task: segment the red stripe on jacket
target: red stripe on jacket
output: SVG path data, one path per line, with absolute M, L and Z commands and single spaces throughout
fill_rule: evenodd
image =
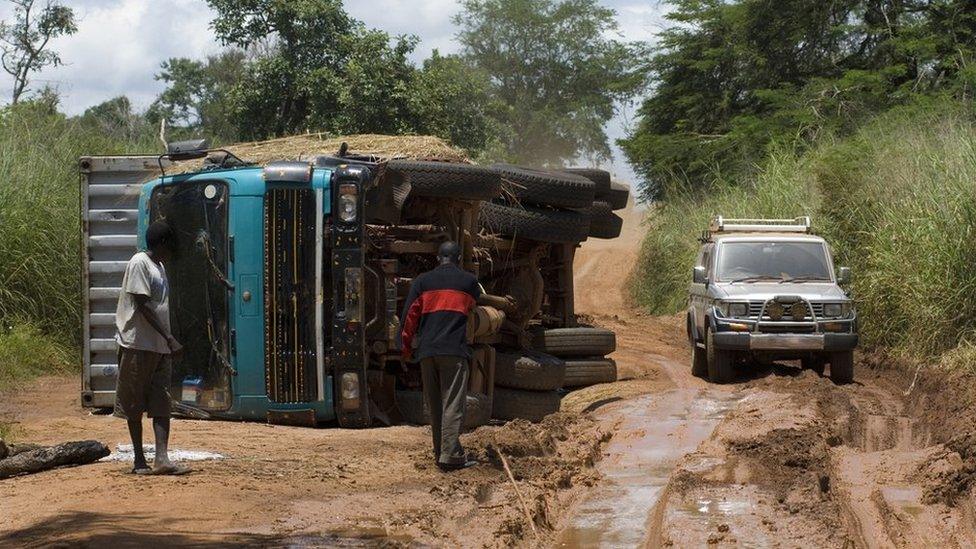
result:
M 407 354 L 412 348 L 412 342 L 418 328 L 421 317 L 426 314 L 437 312 L 454 312 L 466 315 L 472 310 L 476 303 L 474 297 L 465 291 L 450 289 L 423 291 L 411 305 L 403 322 L 401 337 L 404 353 Z

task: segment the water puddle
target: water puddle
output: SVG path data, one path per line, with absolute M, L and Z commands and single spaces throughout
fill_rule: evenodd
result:
M 207 451 L 197 450 L 186 450 L 170 448 L 168 452 L 170 460 L 175 462 L 192 461 L 201 461 L 220 460 L 226 458 L 221 454 Z M 103 462 L 131 462 L 134 458 L 134 448 L 132 444 L 117 444 L 114 452 L 100 460 Z M 155 455 L 155 445 L 151 444 L 143 445 L 144 454 L 148 460 L 152 460 Z
M 291 549 L 330 548 L 381 548 L 406 547 L 422 547 L 413 542 L 409 536 L 389 536 L 385 528 L 364 528 L 360 529 L 344 530 L 321 534 L 304 534 L 289 536 L 272 545 L 272 547 Z
M 658 501 L 678 460 L 698 447 L 712 432 L 718 423 L 740 399 L 739 395 L 703 389 L 677 389 L 663 393 L 645 396 L 602 409 L 596 419 L 609 422 L 621 421 L 617 434 L 608 444 L 605 456 L 596 467 L 604 476 L 604 481 L 578 508 L 568 527 L 555 543 L 560 547 L 632 547 L 640 545 L 647 537 L 650 512 Z

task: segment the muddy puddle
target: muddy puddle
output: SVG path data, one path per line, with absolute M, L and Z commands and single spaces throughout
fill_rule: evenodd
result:
M 350 529 L 320 534 L 305 534 L 295 535 L 281 539 L 270 547 L 292 549 L 341 548 L 377 548 L 424 547 L 414 542 L 409 536 L 392 536 L 383 528 L 363 528 L 359 529 Z
M 598 420 L 617 425 L 615 437 L 609 442 L 603 459 L 596 466 L 605 479 L 577 508 L 569 524 L 556 541 L 556 547 L 632 547 L 641 545 L 648 536 L 649 516 L 660 497 L 678 460 L 698 447 L 701 442 L 708 438 L 717 425 L 741 398 L 743 394 L 704 389 L 676 389 L 667 392 L 644 396 L 607 407 L 597 413 Z

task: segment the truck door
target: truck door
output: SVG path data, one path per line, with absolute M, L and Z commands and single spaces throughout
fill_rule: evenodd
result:
M 80 158 L 80 176 L 82 258 L 81 267 L 83 321 L 82 326 L 83 355 L 82 362 L 82 403 L 84 407 L 109 408 L 113 407 L 118 366 L 114 315 L 126 263 L 137 249 L 138 202 L 143 183 L 159 175 L 158 157 L 154 156 L 104 156 Z

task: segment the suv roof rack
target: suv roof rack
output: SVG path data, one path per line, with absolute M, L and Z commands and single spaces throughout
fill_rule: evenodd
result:
M 811 219 L 808 215 L 791 219 L 727 219 L 720 216 L 715 216 L 710 223 L 708 230 L 708 234 L 735 232 L 784 232 L 811 233 Z

